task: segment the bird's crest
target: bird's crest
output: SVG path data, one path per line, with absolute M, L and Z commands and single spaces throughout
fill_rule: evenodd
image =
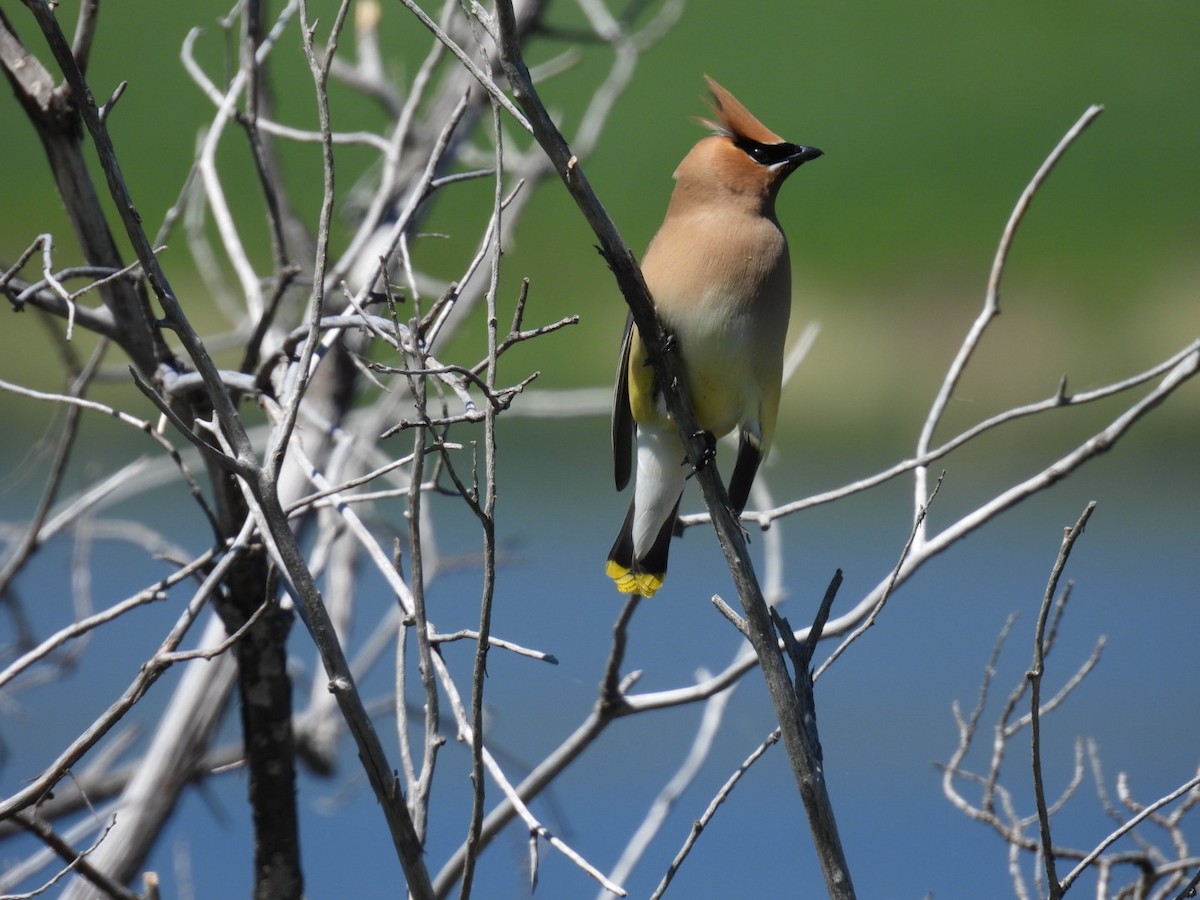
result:
M 774 144 L 785 143 L 783 139 L 764 125 L 739 101 L 726 89 L 706 74 L 705 78 L 712 95 L 711 105 L 719 121 L 701 118 L 697 121 L 719 133 L 738 139 L 746 139 L 764 144 Z

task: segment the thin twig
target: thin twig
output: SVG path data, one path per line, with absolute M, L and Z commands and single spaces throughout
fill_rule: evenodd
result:
M 1056 872 L 1054 847 L 1051 838 L 1049 813 L 1047 808 L 1042 768 L 1040 722 L 1040 696 L 1044 665 L 1046 626 L 1057 589 L 1059 579 L 1076 540 L 1081 534 L 1096 505 L 1094 501 L 1089 503 L 1074 526 L 1067 530 L 1050 576 L 1040 609 L 1035 634 L 1033 660 L 1028 676 L 1031 690 L 1030 715 L 1032 772 L 1042 849 L 1042 858 L 1051 899 L 1056 900 L 1063 895 L 1064 887 L 1059 883 Z
M 37 890 L 28 893 L 6 895 L 6 900 L 22 900 L 40 895 L 68 873 L 74 871 L 108 896 L 122 900 L 142 900 L 137 894 L 107 876 L 88 862 L 87 857 L 105 838 L 117 819 L 115 814 L 90 848 L 79 852 L 64 841 L 44 820 L 22 812 L 14 813 L 14 819 L 44 842 L 49 848 L 68 864 L 66 868 L 55 875 L 53 879 Z
M 609 891 L 619 896 L 626 896 L 626 892 L 607 877 L 536 818 L 522 799 L 520 789 L 512 786 L 488 749 L 484 744 L 479 753 L 488 773 L 528 828 L 533 840 L 541 839 L 546 841 L 573 863 Z M 447 691 L 450 706 L 454 713 L 462 740 L 474 744 L 475 738 L 463 703 L 440 654 L 434 654 L 433 661 L 441 676 L 441 681 Z
M 1061 882 L 1061 890 L 1065 893 L 1088 867 L 1098 860 L 1102 853 L 1110 846 L 1159 810 L 1200 787 L 1200 774 L 1191 779 L 1147 806 L 1139 813 L 1109 835 L 1081 860 Z
M 650 896 L 650 900 L 661 898 L 704 830 L 741 779 L 765 752 L 779 740 L 782 732 L 777 728 L 753 751 L 731 775 L 717 792 L 700 818 L 695 821 L 685 842 L 676 854 L 659 884 Z
M 689 751 L 674 774 L 658 793 L 642 821 L 628 842 L 620 857 L 608 875 L 616 883 L 626 883 L 637 864 L 660 831 L 672 809 L 695 779 L 711 752 L 724 719 L 726 707 L 733 694 L 733 689 L 714 696 L 706 703 Z
M 418 672 L 424 696 L 424 744 L 421 767 L 409 787 L 409 803 L 418 837 L 424 839 L 429 811 L 429 800 L 439 750 L 442 742 L 439 733 L 439 700 L 430 639 L 431 628 L 426 615 L 424 562 L 422 532 L 422 483 L 428 438 L 425 428 L 415 428 L 413 437 L 407 506 L 412 621 L 418 654 Z M 416 416 L 419 422 L 425 418 L 428 381 L 422 376 L 409 376 L 409 382 Z M 404 694 L 399 692 L 396 697 L 398 728 L 408 728 L 407 717 L 403 714 Z M 418 344 L 415 363 L 418 368 L 425 365 L 421 348 Z
M 479 615 L 479 636 L 472 671 L 471 702 L 471 745 L 473 790 L 472 809 L 466 842 L 467 850 L 460 887 L 460 895 L 465 900 L 470 896 L 476 858 L 485 810 L 484 767 L 484 695 L 496 578 L 496 548 L 495 511 L 497 499 L 496 466 L 497 455 L 496 422 L 498 410 L 494 404 L 485 406 L 484 433 L 484 476 L 483 495 L 478 502 L 469 502 L 479 519 L 483 535 L 483 578 Z M 500 224 L 505 203 L 503 187 L 504 169 L 504 148 L 499 103 L 493 98 L 492 132 L 495 150 L 493 203 L 490 256 L 490 280 L 486 295 L 488 348 L 485 384 L 489 394 L 495 391 L 498 358 L 500 353 L 497 329 L 497 293 L 499 289 L 501 262 Z
M 859 637 L 872 627 L 895 588 L 901 571 L 910 554 L 929 509 L 941 488 L 945 474 L 943 469 L 932 492 L 919 510 L 908 538 L 893 569 L 886 586 L 870 613 L 837 647 L 813 675 L 813 681 L 817 680 Z
M 1087 109 L 1061 139 L 1034 175 L 1018 200 L 1003 231 L 990 274 L 983 308 L 973 324 L 949 368 L 922 428 L 916 447 L 916 454 L 919 458 L 927 452 L 935 431 L 954 391 L 991 320 L 999 314 L 999 288 L 1016 231 L 1029 208 L 1034 197 L 1057 163 L 1080 135 L 1103 111 L 1103 106 L 1093 105 Z M 914 488 L 914 517 L 919 511 L 929 493 L 927 481 L 927 469 L 923 466 L 915 469 Z M 918 543 L 924 543 L 925 529 L 920 527 L 917 537 Z

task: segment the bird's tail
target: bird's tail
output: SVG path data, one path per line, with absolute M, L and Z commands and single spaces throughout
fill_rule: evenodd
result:
M 635 502 L 631 501 L 628 514 L 608 555 L 605 572 L 614 581 L 619 592 L 627 594 L 638 594 L 647 598 L 652 597 L 663 584 L 666 576 L 670 542 L 674 531 L 679 505 L 678 499 L 671 513 L 666 519 L 650 549 L 639 559 L 635 555 L 633 528 L 635 513 Z

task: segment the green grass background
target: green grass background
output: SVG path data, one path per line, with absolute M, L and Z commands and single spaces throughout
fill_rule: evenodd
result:
M 779 213 L 791 240 L 796 281 L 794 327 L 818 320 L 823 335 L 784 402 L 784 430 L 800 426 L 818 443 L 909 434 L 980 303 L 997 238 L 1022 188 L 1060 136 L 1091 102 L 1107 110 L 1070 152 L 1037 199 L 1016 243 L 1005 284 L 1003 313 L 963 385 L 964 414 L 1045 396 L 1065 373 L 1076 389 L 1124 376 L 1161 358 L 1199 332 L 1200 142 L 1200 6 L 1181 0 L 1132 6 L 1110 2 L 739 4 L 691 0 L 676 27 L 645 55 L 586 170 L 628 242 L 640 251 L 654 232 L 668 199 L 673 168 L 701 132 L 690 117 L 704 112 L 702 73 L 717 77 L 779 134 L 824 148 L 827 157 L 799 172 L 783 190 Z M 183 74 L 177 52 L 189 27 L 204 26 L 198 54 L 215 78 L 222 73 L 227 40 L 215 25 L 222 4 L 119 4 L 104 7 L 90 78 L 99 98 L 125 79 L 130 85 L 111 120 L 117 146 L 140 210 L 153 227 L 177 196 L 208 104 Z M 532 279 L 531 324 L 579 312 L 581 326 L 513 353 L 506 373 L 514 380 L 536 367 L 548 388 L 605 384 L 625 310 L 581 220 L 558 184 L 541 187 L 505 263 L 505 295 L 510 303 L 521 277 Z M 40 231 L 56 233 L 63 264 L 74 260 L 65 223 L 37 143 L 8 93 L 0 99 L 0 260 L 10 260 Z M 483 181 L 445 192 L 426 228 L 449 236 L 415 241 L 417 262 L 432 273 L 453 278 L 474 249 L 492 187 Z M 56 385 L 57 357 L 31 323 L 10 317 L 0 334 L 5 376 L 47 386 Z M 601 46 L 580 46 L 580 64 L 542 87 L 569 137 L 609 54 Z M 268 272 L 267 242 L 258 196 L 238 133 L 228 134 L 222 156 L 247 240 Z M 275 85 L 282 120 L 311 128 L 315 110 L 294 24 L 276 55 Z M 389 68 L 400 78 L 412 76 L 429 42 L 428 35 L 399 4 L 385 4 L 382 28 Z M 212 329 L 221 325 L 177 236 L 164 260 L 192 315 Z M 314 221 L 320 197 L 319 161 L 313 147 L 285 151 L 294 202 Z M 383 127 L 374 106 L 335 88 L 335 128 Z M 369 151 L 339 150 L 343 192 L 371 160 Z M 1194 417 L 1195 404 L 1171 404 L 1150 426 L 1168 429 Z M 530 46 L 531 61 L 550 59 L 571 42 L 547 36 Z M 26 41 L 42 54 L 32 22 L 16 8 L 9 14 Z M 565 28 L 579 24 L 579 11 L 560 2 L 549 18 Z M 482 323 L 477 321 L 456 349 L 469 355 L 482 345 Z M 334 3 L 316 2 L 312 13 L 332 22 Z M 64 1 L 58 15 L 71 22 L 77 4 Z

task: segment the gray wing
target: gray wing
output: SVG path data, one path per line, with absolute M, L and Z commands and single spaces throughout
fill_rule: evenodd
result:
M 613 400 L 611 430 L 614 465 L 615 484 L 618 491 L 622 490 L 627 486 L 632 473 L 635 424 L 630 404 L 628 385 L 628 368 L 633 328 L 633 320 L 631 314 L 626 321 L 618 363 Z

